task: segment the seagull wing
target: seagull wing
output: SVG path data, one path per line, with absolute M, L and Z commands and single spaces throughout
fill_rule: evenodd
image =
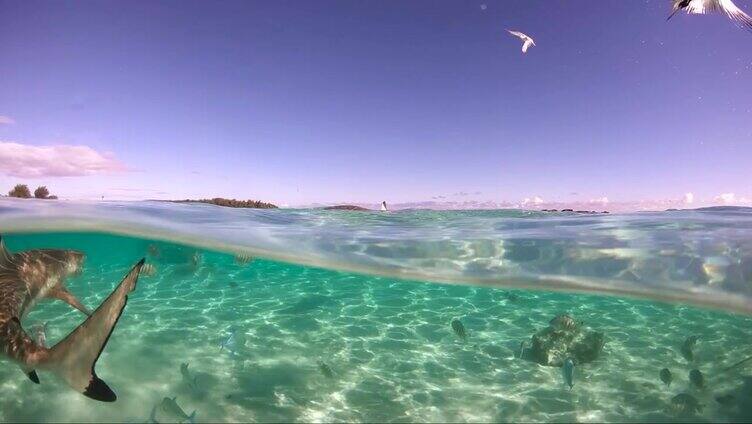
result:
M 525 53 L 531 45 L 535 45 L 532 39 L 528 37 L 524 43 L 522 47 L 522 52 Z
M 719 3 L 720 0 L 690 0 L 685 9 L 688 14 L 705 14 L 721 10 Z
M 509 33 L 523 40 L 524 41 L 529 38 L 528 36 L 521 32 L 517 31 L 507 30 Z
M 732 0 L 713 0 L 718 3 L 718 8 L 722 10 L 726 15 L 736 23 L 741 26 L 747 29 L 752 30 L 752 17 L 751 17 L 735 5 Z

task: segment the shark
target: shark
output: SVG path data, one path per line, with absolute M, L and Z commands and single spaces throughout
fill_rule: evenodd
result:
M 107 384 L 96 375 L 95 365 L 126 305 L 129 293 L 135 289 L 139 273 L 144 263 L 144 258 L 135 264 L 108 297 L 92 313 L 63 285 L 67 276 L 81 274 L 84 257 L 82 252 L 71 250 L 45 249 L 30 250 L 13 254 L 6 249 L 2 236 L 0 236 L 0 355 L 19 365 L 26 375 L 36 384 L 40 383 L 37 370 L 49 371 L 63 380 L 71 388 L 92 399 L 104 402 L 114 402 L 118 397 Z M 28 335 L 21 325 L 21 320 L 39 301 L 46 298 L 62 300 L 86 315 L 86 320 L 54 346 L 48 348 Z

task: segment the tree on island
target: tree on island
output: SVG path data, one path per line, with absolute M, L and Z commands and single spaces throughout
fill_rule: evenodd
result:
M 44 199 L 48 198 L 49 194 L 49 192 L 46 186 L 40 186 L 35 190 L 34 195 L 34 197 L 38 199 Z
M 7 194 L 11 197 L 22 198 L 31 198 L 31 193 L 27 185 L 23 184 L 18 184 Z
M 243 208 L 253 208 L 270 209 L 277 208 L 277 206 L 273 204 L 254 200 L 241 200 L 221 198 L 213 198 L 211 199 L 205 199 L 193 200 L 189 199 L 173 201 L 179 203 L 203 203 L 226 207 Z

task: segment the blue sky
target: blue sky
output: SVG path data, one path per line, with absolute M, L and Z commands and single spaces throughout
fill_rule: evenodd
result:
M 471 199 L 515 203 L 527 198 L 553 202 L 581 202 L 608 197 L 612 202 L 680 199 L 690 191 L 695 199 L 711 202 L 724 192 L 737 202 L 752 199 L 752 36 L 721 16 L 678 15 L 668 22 L 669 0 L 413 1 L 132 1 L 0 1 L 0 139 L 6 149 L 0 155 L 0 185 L 3 191 L 17 182 L 48 185 L 53 192 L 69 198 L 176 198 L 217 196 L 261 199 L 283 204 Z M 537 45 L 523 55 L 520 41 L 505 32 L 506 27 L 532 35 Z M 58 146 L 85 146 L 87 160 L 76 159 L 80 152 L 61 150 Z M 740 7 L 752 13 L 752 1 L 736 0 Z M 70 161 L 62 170 L 43 161 Z M 35 160 L 43 163 L 32 173 L 23 171 Z

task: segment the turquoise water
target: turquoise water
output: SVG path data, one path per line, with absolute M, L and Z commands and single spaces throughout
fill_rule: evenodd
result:
M 68 279 L 68 287 L 90 308 L 99 304 L 137 260 L 144 256 L 152 268 L 143 274 L 97 366 L 97 373 L 119 395 L 115 404 L 97 403 L 71 390 L 52 375 L 40 372 L 41 385 L 33 385 L 12 363 L 0 363 L 0 421 L 149 421 L 151 411 L 166 397 L 174 397 L 186 414 L 196 410 L 196 421 L 513 421 L 749 421 L 752 417 L 752 387 L 744 377 L 752 373 L 752 361 L 724 372 L 725 368 L 752 355 L 752 322 L 749 296 L 752 289 L 752 238 L 749 211 L 742 209 L 607 216 L 548 215 L 519 211 L 369 214 L 310 211 L 240 211 L 198 205 L 130 204 L 76 204 L 2 201 L 0 205 L 0 229 L 11 252 L 44 247 L 82 250 L 87 255 L 83 274 Z M 520 359 L 520 345 L 560 313 L 568 313 L 588 329 L 605 334 L 605 345 L 597 360 L 577 366 L 572 390 L 565 386 L 560 368 Z M 81 314 L 60 301 L 40 303 L 23 321 L 24 328 L 47 322 L 47 345 L 53 345 L 84 320 Z M 685 415 L 671 408 L 673 396 L 688 392 L 704 406 L 701 411 Z M 682 343 L 692 335 L 699 337 L 691 362 L 681 354 Z M 687 377 L 693 368 L 705 375 L 705 388 L 693 388 Z M 467 330 L 466 342 L 457 336 L 449 323 L 458 318 Z M 667 366 L 674 376 L 669 388 L 658 375 Z M 715 397 L 732 394 L 734 400 L 721 404 Z M 188 378 L 180 374 L 183 362 L 188 364 Z M 170 422 L 158 408 L 157 421 Z

